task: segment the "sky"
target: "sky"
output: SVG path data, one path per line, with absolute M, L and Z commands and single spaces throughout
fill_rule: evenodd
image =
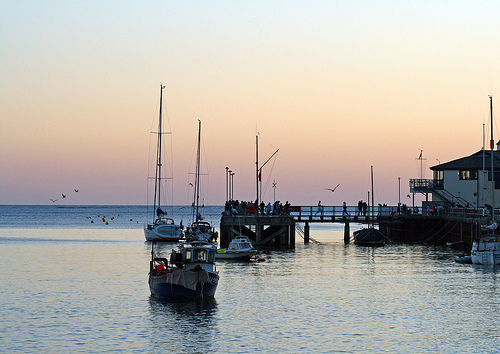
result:
M 172 204 L 191 204 L 192 196 L 191 181 L 198 130 L 198 120 L 202 120 L 203 203 L 221 205 L 226 199 L 226 166 L 234 172 L 234 199 L 256 200 L 255 174 L 256 136 L 259 135 L 259 160 L 261 164 L 279 148 L 277 155 L 262 169 L 263 201 L 281 200 L 297 205 L 316 205 L 320 199 L 324 205 L 355 205 L 371 191 L 370 170 L 373 165 L 375 203 L 397 204 L 399 200 L 410 205 L 409 180 L 413 178 L 433 178 L 429 167 L 472 154 L 483 147 L 483 124 L 489 137 L 489 94 L 500 105 L 500 20 L 500 1 L 259 1 L 44 1 L 2 0 L 0 8 L 0 204 L 52 204 L 51 198 L 62 204 L 148 204 L 148 181 L 150 172 L 151 136 L 158 113 L 160 83 L 165 84 L 164 95 L 168 121 Z M 340 185 L 334 193 L 325 190 Z M 499 137 L 495 123 L 494 134 Z

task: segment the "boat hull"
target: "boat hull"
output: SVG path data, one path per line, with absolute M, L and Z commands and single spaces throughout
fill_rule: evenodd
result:
M 219 278 L 218 274 L 204 271 L 194 272 L 187 270 L 179 270 L 176 272 L 172 272 L 157 276 L 150 275 L 149 280 L 150 291 L 153 296 L 164 299 L 190 299 L 194 300 L 204 298 L 210 298 L 215 296 Z
M 255 253 L 256 252 L 242 251 L 234 251 L 218 250 L 215 257 L 219 260 L 250 260 L 251 258 Z
M 383 234 L 379 230 L 372 228 L 362 229 L 354 232 L 354 244 L 362 246 L 373 246 L 371 247 L 383 246 L 385 242 L 385 238 Z
M 147 241 L 172 242 L 177 242 L 181 239 L 183 235 L 178 226 L 174 225 L 147 225 L 144 231 L 145 237 Z

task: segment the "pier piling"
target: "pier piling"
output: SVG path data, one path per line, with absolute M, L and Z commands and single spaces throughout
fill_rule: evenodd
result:
M 304 244 L 309 244 L 310 240 L 310 229 L 309 222 L 305 222 L 304 229 Z
M 344 242 L 345 244 L 349 244 L 350 242 L 350 226 L 349 222 L 346 222 L 344 225 Z

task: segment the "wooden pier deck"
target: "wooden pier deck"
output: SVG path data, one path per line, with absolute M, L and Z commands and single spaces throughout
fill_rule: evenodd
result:
M 295 248 L 295 235 L 296 223 L 303 223 L 304 243 L 308 243 L 310 236 L 310 224 L 319 223 L 339 223 L 344 224 L 344 242 L 349 244 L 350 236 L 350 227 L 351 223 L 364 224 L 376 224 L 382 233 L 393 242 L 434 244 L 463 243 L 465 248 L 469 249 L 473 239 L 480 234 L 480 226 L 488 222 L 488 218 L 479 210 L 458 208 L 448 211 L 444 214 L 439 213 L 430 215 L 425 212 L 416 212 L 411 208 L 399 211 L 397 206 L 376 206 L 372 208 L 367 208 L 366 213 L 358 210 L 357 206 L 325 206 L 318 210 L 318 206 L 290 206 L 289 214 L 283 213 L 279 215 L 242 215 L 222 216 L 220 227 L 221 232 L 220 239 L 221 247 L 226 247 L 234 236 L 241 234 L 248 236 L 258 247 L 281 249 Z

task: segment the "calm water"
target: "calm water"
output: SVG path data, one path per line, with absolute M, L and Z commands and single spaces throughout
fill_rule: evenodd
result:
M 483 353 L 498 352 L 500 299 L 499 274 L 496 269 L 454 263 L 455 251 L 445 248 L 409 245 L 393 245 L 375 249 L 343 245 L 342 227 L 312 225 L 312 236 L 322 244 L 302 245 L 298 239 L 295 251 L 263 253 L 264 263 L 249 263 L 218 262 L 221 278 L 215 300 L 198 303 L 164 303 L 150 298 L 147 277 L 151 244 L 144 242 L 142 227 L 144 207 L 10 207 L 0 206 L 0 314 L 0 352 L 171 352 L 175 353 L 230 352 L 379 352 L 383 353 L 432 352 L 479 352 Z M 218 219 L 221 208 L 207 208 L 205 214 Z M 172 246 L 163 243 L 160 252 L 167 254 Z M 101 218 L 105 211 L 106 218 L 116 217 L 106 225 Z M 172 214 L 183 214 L 183 208 Z

